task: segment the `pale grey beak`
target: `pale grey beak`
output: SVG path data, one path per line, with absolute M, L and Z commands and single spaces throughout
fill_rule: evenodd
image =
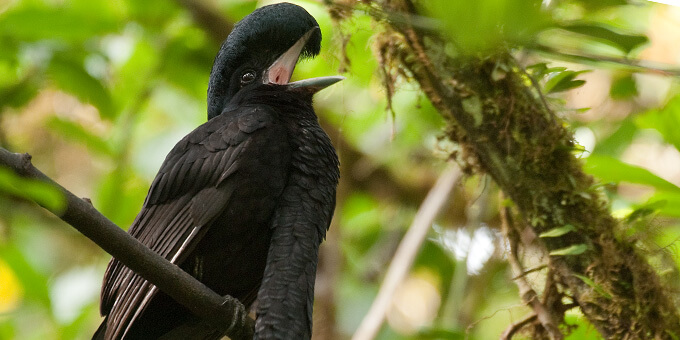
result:
M 301 38 L 275 61 L 265 72 L 263 79 L 263 84 L 272 84 L 285 85 L 292 90 L 305 90 L 314 93 L 346 78 L 341 76 L 333 76 L 313 78 L 301 80 L 291 83 L 289 83 L 300 54 L 310 37 L 318 27 L 315 27 L 306 32 Z
M 342 76 L 326 76 L 324 77 L 310 78 L 289 83 L 287 86 L 290 89 L 304 89 L 309 91 L 315 93 L 323 89 L 340 81 L 346 78 Z
M 267 69 L 263 78 L 263 82 L 266 84 L 274 84 L 283 85 L 288 84 L 292 75 L 300 54 L 313 32 L 320 28 L 316 27 L 307 32 L 292 46 L 284 53 Z

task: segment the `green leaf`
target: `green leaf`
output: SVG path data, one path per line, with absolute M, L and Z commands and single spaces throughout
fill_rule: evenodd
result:
M 106 118 L 112 119 L 114 116 L 114 109 L 112 100 L 108 91 L 100 81 L 86 72 L 82 64 L 79 64 L 73 61 L 60 58 L 55 58 L 50 64 L 48 71 L 50 78 L 54 84 L 63 90 L 72 94 L 84 101 L 90 103 L 98 108 L 101 115 Z
M 650 206 L 654 208 L 656 213 L 660 215 L 677 218 L 680 218 L 680 193 L 676 192 L 656 192 L 645 204 L 644 206 Z
M 88 131 L 81 125 L 75 122 L 62 119 L 58 117 L 53 117 L 47 122 L 47 126 L 67 139 L 70 139 L 89 148 L 91 150 L 97 153 L 105 155 L 114 156 L 115 152 L 109 143 L 104 139 Z
M 51 309 L 51 300 L 49 296 L 48 283 L 48 277 L 37 270 L 27 259 L 22 251 L 15 244 L 4 244 L 0 249 L 0 257 L 9 265 L 19 281 L 24 291 L 25 298 L 33 300 L 49 310 Z
M 609 300 L 613 299 L 612 298 L 611 294 L 610 294 L 604 290 L 604 288 L 589 278 L 585 276 L 577 274 L 572 274 L 575 276 L 580 279 L 585 283 L 592 288 L 599 294 Z
M 77 316 L 70 322 L 64 325 L 60 325 L 59 334 L 59 339 L 79 339 L 91 336 L 89 333 L 89 328 L 93 321 L 93 315 L 98 315 L 99 304 L 97 300 L 85 306 L 80 311 Z
M 567 247 L 555 250 L 550 252 L 549 255 L 554 256 L 572 256 L 579 255 L 585 252 L 588 248 L 586 244 L 578 244 Z
M 643 44 L 647 43 L 649 40 L 645 35 L 635 35 L 621 34 L 599 24 L 588 24 L 576 23 L 574 24 L 567 24 L 559 25 L 559 27 L 565 30 L 594 38 L 620 50 L 626 54 L 628 54 L 634 49 Z
M 559 73 L 567 70 L 567 68 L 565 67 L 553 67 L 546 69 L 544 73 L 547 75 L 548 74 L 555 73 Z
M 612 99 L 619 100 L 626 100 L 632 98 L 638 94 L 636 82 L 632 76 L 633 75 L 629 74 L 625 76 L 614 80 L 610 88 L 610 95 Z
M 205 65 L 210 65 L 214 57 L 212 49 L 206 49 L 204 44 L 199 44 L 195 43 L 206 39 L 204 32 L 193 30 L 189 30 L 169 42 L 163 52 L 162 66 L 161 70 L 167 80 L 174 85 L 182 89 L 197 99 L 204 100 L 206 94 L 209 74 L 205 69 Z
M 638 220 L 641 220 L 657 212 L 666 205 L 667 205 L 667 201 L 663 200 L 657 200 L 653 201 L 649 201 L 642 205 L 635 208 L 629 215 L 625 217 L 625 223 L 632 223 Z
M 548 25 L 551 20 L 550 16 L 541 11 L 541 1 L 535 0 L 486 0 L 468 1 L 428 0 L 421 3 L 432 18 L 437 19 L 436 23 L 441 23 L 446 37 L 450 38 L 460 50 L 458 52 L 465 54 L 474 54 L 478 52 L 488 52 L 512 44 L 520 44 L 534 40 L 536 33 Z
M 648 128 L 657 130 L 663 137 L 665 141 L 673 145 L 678 150 L 680 150 L 680 135 L 678 132 L 678 128 L 680 125 L 680 96 L 676 96 L 661 109 L 648 111 L 643 114 L 638 116 L 635 120 L 636 125 L 641 128 Z
M 618 128 L 610 135 L 599 141 L 592 152 L 593 154 L 597 154 L 603 156 L 607 156 L 616 157 L 622 154 L 632 142 L 638 130 L 638 128 L 630 117 L 623 120 Z
M 118 168 L 102 177 L 97 190 L 96 202 L 99 202 L 98 210 L 116 224 L 122 227 L 127 228 L 138 213 L 148 191 L 149 183 L 143 179 L 128 166 L 125 166 L 122 161 L 118 161 Z M 125 197 L 125 200 L 117 199 L 120 197 Z
M 541 78 L 548 73 L 548 68 L 546 63 L 541 62 L 541 63 L 532 64 L 532 65 L 526 67 L 527 72 L 533 77 L 537 79 Z
M 220 2 L 220 8 L 225 15 L 233 22 L 236 22 L 242 19 L 247 15 L 254 11 L 257 7 L 257 2 L 253 1 L 227 1 L 223 2 Z M 313 15 L 315 13 L 310 13 Z
M 0 167 L 0 191 L 10 195 L 20 197 L 31 200 L 45 207 L 49 210 L 56 213 L 62 212 L 66 206 L 66 201 L 64 195 L 59 189 L 52 185 L 38 180 L 24 178 L 14 173 L 12 170 L 5 167 Z
M 132 53 L 127 61 L 119 66 L 113 90 L 113 96 L 119 107 L 123 110 L 132 108 L 138 105 L 139 99 L 145 96 L 144 92 L 153 88 L 157 84 L 158 70 L 158 63 L 163 53 L 158 53 L 158 51 L 150 42 L 145 39 L 140 39 L 135 45 Z
M 3 339 L 15 339 L 17 338 L 15 326 L 12 322 L 3 321 L 5 322 L 0 322 L 0 338 Z
M 624 182 L 647 185 L 655 188 L 659 190 L 675 192 L 680 193 L 680 188 L 674 184 L 654 174 L 648 170 L 643 168 L 625 163 L 615 158 L 596 154 L 592 154 L 585 159 L 584 170 L 604 181 L 619 183 Z
M 362 191 L 357 191 L 348 197 L 343 208 L 343 219 L 349 222 L 348 224 L 347 235 L 356 236 L 362 236 L 368 233 L 374 232 L 380 228 L 380 222 L 381 218 L 379 208 L 379 203 L 374 196 L 369 195 Z
M 586 82 L 583 80 L 574 80 L 575 77 L 582 73 L 589 72 L 587 69 L 583 71 L 564 71 L 556 73 L 554 76 L 550 77 L 544 86 L 544 91 L 547 93 L 553 93 L 560 92 L 568 90 L 582 86 Z
M 127 14 L 131 20 L 137 20 L 144 23 L 145 29 L 150 30 L 156 30 L 160 31 L 164 29 L 168 30 L 168 22 L 172 23 L 176 18 L 179 11 L 179 3 L 173 1 L 153 0 L 148 0 L 144 1 L 124 1 Z
M 11 85 L 0 88 L 0 108 L 7 106 L 15 108 L 21 107 L 30 101 L 38 94 L 40 82 L 37 75 L 31 73 Z
M 589 0 L 577 0 L 578 3 L 585 8 L 590 11 L 594 11 L 599 10 L 603 8 L 616 6 L 627 5 L 629 1 L 623 0 L 599 0 L 595 1 Z
M 19 39 L 30 40 L 53 39 L 61 39 L 71 41 L 80 41 L 91 38 L 96 35 L 102 35 L 117 28 L 116 23 L 97 14 L 101 12 L 75 10 L 70 7 L 21 7 L 3 14 L 0 18 L 0 31 L 4 35 L 8 35 Z
M 569 224 L 566 225 L 561 227 L 551 229 L 547 231 L 540 234 L 539 237 L 544 238 L 546 238 L 559 237 L 568 233 L 572 231 L 575 231 L 576 229 L 573 225 Z
M 444 339 L 453 340 L 461 340 L 466 338 L 465 332 L 459 330 L 455 330 L 440 328 L 431 328 L 422 330 L 417 333 L 415 338 L 421 340 L 432 339 L 436 339 L 440 340 Z
M 594 327 L 582 313 L 571 313 L 567 312 L 569 313 L 565 313 L 565 325 L 568 325 L 569 329 L 569 334 L 565 336 L 564 340 L 604 340 L 604 338 L 596 331 Z

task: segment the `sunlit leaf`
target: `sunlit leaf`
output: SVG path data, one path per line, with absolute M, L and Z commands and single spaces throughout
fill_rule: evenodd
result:
M 642 205 L 635 208 L 625 219 L 626 223 L 632 223 L 638 220 L 643 219 L 653 214 L 663 208 L 668 202 L 664 200 L 657 200 L 651 201 L 651 200 L 646 203 Z
M 447 294 L 450 287 L 447 283 L 452 279 L 454 269 L 457 264 L 455 260 L 453 260 L 450 253 L 450 249 L 446 249 L 441 243 L 433 240 L 426 240 L 423 245 L 418 256 L 416 258 L 413 266 L 414 268 L 425 267 L 437 273 L 441 280 L 442 285 L 439 287 L 443 295 Z
M 179 10 L 179 4 L 173 1 L 153 0 L 142 1 L 128 0 L 124 2 L 131 20 L 143 20 L 144 26 L 147 29 L 160 33 L 165 27 L 167 30 L 167 22 L 173 22 Z
M 39 90 L 40 80 L 38 76 L 34 74 L 29 74 L 21 79 L 17 82 L 5 87 L 0 88 L 0 108 L 7 106 L 15 108 L 21 107 L 27 103 L 37 95 Z
M 591 154 L 585 161 L 584 170 L 604 181 L 615 182 L 615 183 L 624 182 L 639 184 L 648 185 L 660 190 L 676 192 L 680 193 L 680 188 L 674 184 L 654 174 L 648 170 L 640 167 L 625 163 L 615 158 L 596 154 Z
M 80 314 L 70 323 L 62 326 L 59 331 L 60 335 L 62 339 L 71 339 L 88 338 L 92 336 L 90 326 L 100 313 L 98 313 L 99 305 L 99 301 L 92 301 L 92 303 L 81 310 Z
M 462 1 L 432 0 L 421 3 L 427 8 L 428 12 L 442 24 L 447 37 L 460 47 L 460 54 L 471 54 L 493 50 L 505 45 L 531 41 L 537 32 L 548 25 L 551 19 L 549 15 L 541 12 L 541 1 L 535 0 L 494 0 Z
M 558 26 L 562 29 L 598 39 L 598 40 L 608 44 L 619 49 L 626 54 L 630 53 L 634 49 L 643 44 L 647 43 L 649 40 L 645 35 L 631 35 L 618 33 L 609 28 L 596 24 L 572 23 L 574 24 L 565 24 Z
M 636 82 L 632 76 L 633 75 L 629 74 L 614 80 L 610 88 L 610 95 L 613 99 L 622 100 L 630 99 L 632 97 L 636 96 L 638 92 Z
M 150 183 L 146 182 L 128 166 L 120 167 L 102 177 L 97 189 L 97 193 L 95 201 L 98 202 L 97 207 L 99 211 L 116 224 L 126 229 L 130 224 L 141 208 L 142 203 L 149 189 Z M 119 197 L 125 197 L 125 200 L 117 199 Z
M 560 92 L 568 90 L 582 86 L 586 82 L 583 80 L 574 80 L 575 77 L 582 73 L 589 72 L 587 69 L 583 71 L 567 71 L 557 72 L 547 80 L 544 86 L 544 91 L 547 93 L 553 93 Z
M 206 44 L 208 37 L 204 31 L 191 27 L 187 27 L 176 34 L 167 42 L 162 52 L 161 65 L 160 70 L 166 79 L 171 83 L 197 99 L 201 100 L 205 100 L 207 89 L 209 73 L 208 69 L 214 60 L 216 49 Z
M 90 12 L 72 10 L 67 7 L 56 7 L 52 8 L 46 7 L 23 7 L 3 13 L 0 17 L 0 32 L 19 39 L 32 40 L 46 39 L 83 40 L 90 38 L 96 35 L 103 34 L 116 28 L 115 22 L 102 18 L 96 11 Z
M 379 202 L 373 197 L 361 191 L 353 193 L 346 201 L 343 211 L 343 219 L 348 220 L 346 233 L 357 236 L 364 235 L 373 231 L 377 228 L 379 228 L 380 214 L 378 207 Z
M 597 331 L 593 325 L 589 323 L 587 318 L 582 315 L 584 314 L 580 313 L 566 313 L 565 318 L 565 322 L 569 325 L 574 327 L 570 329 L 570 333 L 566 335 L 565 340 L 602 340 L 603 338 Z
M 614 132 L 597 143 L 592 153 L 605 156 L 617 157 L 631 144 L 638 130 L 638 128 L 631 118 L 627 118 L 621 122 L 617 129 L 615 128 Z
M 0 321 L 0 338 L 3 339 L 17 339 L 15 327 L 12 321 L 13 320 L 2 320 L 4 321 Z
M 661 109 L 654 109 L 637 116 L 635 123 L 641 128 L 648 128 L 657 130 L 664 138 L 669 143 L 675 146 L 676 149 L 680 150 L 680 133 L 678 133 L 678 127 L 680 127 L 680 96 L 676 96 Z
M 81 125 L 75 122 L 66 120 L 56 117 L 52 117 L 48 122 L 49 127 L 67 139 L 70 139 L 100 154 L 110 155 L 114 155 L 114 151 L 108 142 L 103 138 L 87 130 Z
M 629 3 L 625 0 L 600 0 L 596 1 L 586 0 L 577 0 L 576 3 L 578 3 L 584 7 L 589 10 L 597 10 L 608 7 L 626 5 Z
M 21 250 L 12 244 L 5 244 L 0 249 L 0 256 L 15 274 L 25 294 L 25 298 L 38 303 L 47 309 L 51 309 L 51 301 L 49 297 L 48 282 L 48 278 L 34 268 L 32 264 L 27 260 Z
M 3 282 L 0 285 L 0 314 L 11 312 L 15 308 L 17 307 L 23 295 L 23 288 L 12 269 L 0 258 L 0 282 Z
M 569 224 L 566 225 L 561 227 L 551 229 L 547 231 L 540 234 L 539 237 L 544 238 L 546 238 L 559 237 L 568 233 L 572 231 L 575 231 L 576 229 L 573 225 Z
M 220 1 L 221 8 L 228 18 L 235 22 L 241 19 L 256 9 L 258 4 L 254 1 L 242 0 L 235 1 Z M 302 3 L 300 5 L 304 6 L 306 4 Z
M 539 79 L 548 73 L 547 72 L 548 68 L 547 63 L 541 62 L 543 63 L 537 63 L 526 67 L 526 69 L 534 78 Z
M 4 167 L 0 167 L 0 192 L 34 201 L 50 210 L 57 213 L 61 211 L 65 208 L 66 201 L 62 192 L 54 186 L 44 182 L 32 179 L 28 179 L 17 175 L 11 170 Z
M 426 329 L 421 331 L 416 334 L 416 339 L 428 340 L 432 339 L 449 340 L 461 340 L 466 338 L 466 334 L 464 331 L 447 329 L 437 328 Z
M 154 89 L 157 82 L 152 80 L 158 73 L 158 64 L 162 56 L 149 41 L 143 39 L 134 44 L 132 53 L 129 58 L 118 70 L 115 85 L 113 92 L 115 100 L 119 103 L 121 108 L 129 109 L 139 105 L 139 100 L 142 100 L 145 95 L 144 91 Z
M 589 247 L 585 244 L 578 244 L 567 247 L 551 251 L 548 255 L 555 256 L 572 256 L 579 255 L 585 252 L 588 248 Z
M 657 192 L 650 198 L 645 205 L 649 205 L 653 204 L 656 212 L 660 215 L 671 217 L 680 218 L 680 192 Z
M 51 62 L 48 71 L 49 77 L 59 88 L 74 95 L 85 102 L 90 103 L 98 108 L 102 117 L 109 118 L 113 118 L 114 112 L 114 106 L 108 91 L 100 81 L 89 74 L 85 71 L 84 66 L 73 61 L 60 58 L 57 58 Z

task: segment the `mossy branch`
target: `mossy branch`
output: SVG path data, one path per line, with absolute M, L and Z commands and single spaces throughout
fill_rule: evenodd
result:
M 573 155 L 574 147 L 572 135 L 546 105 L 541 94 L 508 51 L 499 51 L 494 55 L 475 58 L 448 55 L 443 48 L 447 42 L 434 32 L 421 30 L 410 23 L 410 19 L 420 15 L 412 0 L 377 0 L 362 2 L 370 7 L 369 14 L 385 26 L 385 39 L 376 39 L 385 62 L 410 74 L 447 122 L 447 136 L 463 150 L 453 156 L 470 172 L 489 174 L 514 204 L 524 223 L 515 224 L 530 227 L 536 235 L 569 225 L 575 229 L 555 237 L 540 238 L 536 242 L 548 252 L 550 270 L 563 292 L 571 297 L 589 320 L 606 339 L 667 339 L 680 337 L 680 319 L 677 308 L 656 272 L 631 244 L 617 238 L 614 233 L 619 222 L 611 216 L 606 199 L 596 188 L 594 179 L 582 171 L 581 162 Z

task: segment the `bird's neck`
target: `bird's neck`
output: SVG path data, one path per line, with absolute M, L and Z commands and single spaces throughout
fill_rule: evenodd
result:
M 273 112 L 277 112 L 284 116 L 280 118 L 289 118 L 297 120 L 305 120 L 310 119 L 316 122 L 317 118 L 312 107 L 312 94 L 287 90 L 282 85 L 264 85 L 260 87 L 249 91 L 241 91 L 231 99 L 221 112 L 227 112 L 245 106 L 267 106 L 271 108 Z

